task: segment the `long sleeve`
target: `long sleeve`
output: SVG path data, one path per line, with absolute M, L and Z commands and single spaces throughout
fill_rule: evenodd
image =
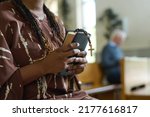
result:
M 21 99 L 22 95 L 22 82 L 20 73 L 18 69 L 14 64 L 13 57 L 6 40 L 4 36 L 4 35 L 0 29 L 0 99 Z
M 2 3 L 0 6 L 0 40 L 0 99 L 21 99 L 22 97 L 23 89 L 23 85 L 22 80 L 18 66 L 17 68 L 14 61 L 14 57 L 11 51 L 10 47 L 12 46 L 9 44 L 13 42 L 13 37 L 12 33 L 13 33 L 12 29 L 10 27 L 8 16 L 11 16 L 13 10 L 11 9 L 11 12 L 7 10 L 3 10 L 6 9 Z M 8 8 L 12 8 L 10 7 L 9 7 Z

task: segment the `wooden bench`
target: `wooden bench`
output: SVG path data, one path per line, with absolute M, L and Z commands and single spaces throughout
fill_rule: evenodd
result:
M 82 71 L 82 73 L 78 75 L 78 79 L 81 81 L 81 85 L 82 89 L 86 90 L 87 93 L 91 95 L 100 94 L 104 95 L 106 93 L 111 93 L 112 97 L 115 99 L 117 99 L 117 96 L 112 96 L 117 94 L 115 93 L 119 90 L 118 89 L 122 88 L 119 86 L 121 85 L 103 85 L 103 80 L 104 76 L 103 71 L 101 68 L 101 64 L 99 63 L 88 63 L 84 71 L 83 73 Z
M 100 64 L 98 63 L 88 63 L 85 68 L 85 69 L 82 73 L 78 75 L 78 79 L 80 80 L 82 89 L 86 90 L 96 88 L 102 86 L 103 73 L 101 67 L 100 69 Z
M 145 58 L 129 57 L 125 57 L 121 62 L 121 72 L 122 88 L 122 99 L 150 99 L 150 60 L 149 58 Z
M 87 90 L 85 91 L 89 94 L 103 93 L 109 91 L 121 89 L 121 85 L 120 84 L 118 85 L 108 85 L 96 88 Z

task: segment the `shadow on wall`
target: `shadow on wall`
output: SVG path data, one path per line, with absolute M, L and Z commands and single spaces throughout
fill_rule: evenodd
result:
M 110 38 L 110 36 L 113 30 L 116 29 L 123 29 L 123 25 L 122 21 L 119 17 L 119 15 L 114 12 L 113 9 L 109 8 L 107 9 L 103 12 L 102 16 L 100 16 L 99 20 L 102 24 L 103 26 L 104 24 L 105 30 L 104 34 L 103 34 L 106 39 L 109 40 Z

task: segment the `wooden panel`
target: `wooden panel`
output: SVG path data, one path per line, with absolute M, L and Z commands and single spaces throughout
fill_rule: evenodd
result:
M 79 80 L 82 82 L 82 88 L 84 89 L 88 89 L 95 88 L 101 86 L 101 82 L 103 81 L 101 81 L 103 76 L 102 71 L 100 68 L 100 64 L 96 63 L 88 63 L 84 71 L 83 73 L 82 71 L 82 73 L 78 75 Z
M 150 68 L 150 59 L 148 58 L 126 57 L 121 62 L 121 70 L 122 90 L 122 95 L 123 99 L 143 99 L 148 98 L 150 99 Z M 138 90 L 131 91 L 132 88 L 133 90 L 133 87 Z M 144 88 L 140 88 L 141 85 Z

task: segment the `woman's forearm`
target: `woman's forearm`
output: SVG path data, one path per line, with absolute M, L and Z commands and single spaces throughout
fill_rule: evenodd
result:
M 21 68 L 20 69 L 21 74 L 23 82 L 24 86 L 25 85 L 35 80 L 37 80 L 37 78 L 41 77 L 43 74 L 44 73 L 43 68 L 41 64 L 41 61 L 37 61 L 39 62 L 36 62 L 33 64 L 28 65 Z

